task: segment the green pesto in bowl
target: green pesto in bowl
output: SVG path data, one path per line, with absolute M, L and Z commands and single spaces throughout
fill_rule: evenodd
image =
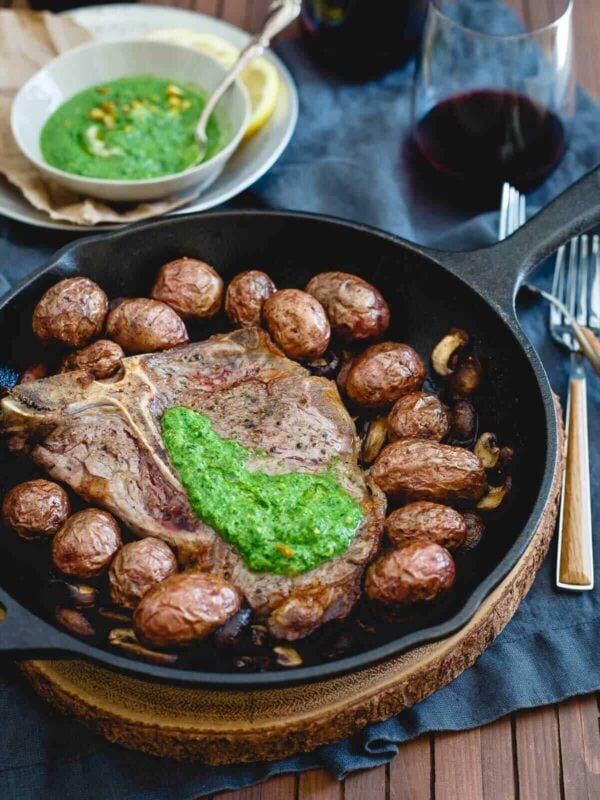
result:
M 319 474 L 296 472 L 269 474 L 259 468 L 248 469 L 246 463 L 252 455 L 254 464 L 260 464 L 261 453 L 253 453 L 232 440 L 226 439 L 217 434 L 207 416 L 183 407 L 166 410 L 161 419 L 163 440 L 195 513 L 237 549 L 248 568 L 254 571 L 291 575 L 303 573 L 334 557 L 344 553 L 355 536 L 363 518 L 363 509 L 341 486 L 332 468 Z
M 97 179 L 124 180 L 140 180 L 157 178 L 181 172 L 199 163 L 199 152 L 195 137 L 195 128 L 206 100 L 206 94 L 194 84 L 147 75 L 138 75 L 119 78 L 81 91 L 62 104 L 47 120 L 41 132 L 40 147 L 44 159 L 49 165 L 69 173 Z M 226 145 L 226 122 L 212 114 L 207 128 L 208 148 L 202 161 L 208 160 Z

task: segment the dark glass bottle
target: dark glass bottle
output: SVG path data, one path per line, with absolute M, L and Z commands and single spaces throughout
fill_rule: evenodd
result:
M 303 0 L 301 21 L 304 39 L 315 59 L 324 66 L 342 76 L 354 80 L 367 80 L 378 76 L 404 63 L 416 51 L 424 20 L 428 0 Z

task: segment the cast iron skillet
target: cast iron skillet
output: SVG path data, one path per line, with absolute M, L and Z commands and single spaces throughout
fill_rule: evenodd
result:
M 45 289 L 64 276 L 79 273 L 93 278 L 112 296 L 147 295 L 160 265 L 182 255 L 199 257 L 216 266 L 226 280 L 242 269 L 261 268 L 273 276 L 278 286 L 303 287 L 311 276 L 323 270 L 341 269 L 361 275 L 378 286 L 391 305 L 393 322 L 388 338 L 408 342 L 426 358 L 439 338 L 451 327 L 465 327 L 473 336 L 486 364 L 486 388 L 479 402 L 482 428 L 498 431 L 502 441 L 513 443 L 519 455 L 511 503 L 496 522 L 492 521 L 474 562 L 459 565 L 460 580 L 450 598 L 439 608 L 402 626 L 393 627 L 367 651 L 325 663 L 314 662 L 295 670 L 252 673 L 223 672 L 218 666 L 203 671 L 171 668 L 135 661 L 76 639 L 45 621 L 38 601 L 40 579 L 27 564 L 30 545 L 4 530 L 0 577 L 0 609 L 6 616 L 0 627 L 0 651 L 19 657 L 84 657 L 137 676 L 187 684 L 234 688 L 264 687 L 308 681 L 355 670 L 415 646 L 450 635 L 466 623 L 484 599 L 518 561 L 533 535 L 547 502 L 557 459 L 557 425 L 550 386 L 538 357 L 518 325 L 514 308 L 515 293 L 524 276 L 568 238 L 600 222 L 600 168 L 596 168 L 503 243 L 468 253 L 435 251 L 358 224 L 308 214 L 250 211 L 182 216 L 81 240 L 61 250 L 48 264 L 4 298 L 0 310 L 0 363 L 24 367 L 42 357 L 31 331 L 31 310 Z M 0 465 L 0 491 L 22 479 L 19 465 L 4 456 Z M 191 332 L 193 338 L 202 338 L 219 326 Z

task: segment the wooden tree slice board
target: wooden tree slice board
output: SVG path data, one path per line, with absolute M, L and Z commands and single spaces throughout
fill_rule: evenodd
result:
M 74 660 L 26 661 L 19 666 L 38 693 L 56 708 L 90 726 L 114 743 L 155 755 L 218 764 L 278 759 L 345 738 L 372 722 L 384 720 L 421 701 L 470 667 L 509 621 L 532 584 L 549 546 L 555 528 L 562 472 L 561 458 L 543 520 L 518 564 L 484 602 L 469 623 L 454 635 L 349 675 L 295 687 L 255 690 L 243 692 L 205 690 L 159 684 L 123 675 L 89 662 Z

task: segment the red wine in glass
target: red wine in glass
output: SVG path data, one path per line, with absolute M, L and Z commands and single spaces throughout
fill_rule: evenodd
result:
M 507 181 L 523 192 L 527 192 L 539 185 L 561 160 L 566 150 L 566 131 L 560 118 L 554 112 L 525 95 L 504 90 L 480 89 L 453 95 L 441 101 L 416 122 L 415 139 L 420 152 L 435 170 L 475 194 L 474 200 L 497 200 L 503 182 Z

